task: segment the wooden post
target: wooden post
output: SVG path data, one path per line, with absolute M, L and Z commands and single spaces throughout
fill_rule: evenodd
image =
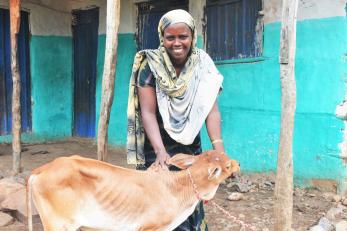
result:
M 100 115 L 98 125 L 97 155 L 98 160 L 106 161 L 107 155 L 108 124 L 109 122 L 111 107 L 113 102 L 114 92 L 115 73 L 117 60 L 118 33 L 120 17 L 120 0 L 107 0 L 107 16 L 106 23 L 107 27 L 106 34 L 106 44 L 105 57 L 103 77 L 102 84 L 102 94 L 100 111 Z
M 275 192 L 276 203 L 275 206 L 275 225 L 274 230 L 279 231 L 290 231 L 292 223 L 293 195 L 293 169 L 292 150 L 293 140 L 294 120 L 296 105 L 296 93 L 295 70 L 296 29 L 296 20 L 298 4 L 298 0 L 283 0 L 282 13 L 281 39 L 280 44 L 280 73 L 282 98 L 281 117 L 281 127 L 277 169 L 277 174 Z
M 19 173 L 21 170 L 21 107 L 20 103 L 21 87 L 21 83 L 19 70 L 17 50 L 18 50 L 17 37 L 20 27 L 20 16 L 21 0 L 10 0 L 10 28 L 11 50 L 11 66 L 13 86 L 12 103 L 12 138 L 13 160 L 13 170 L 15 174 Z

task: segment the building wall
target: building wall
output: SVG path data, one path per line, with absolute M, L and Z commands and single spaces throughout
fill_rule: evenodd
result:
M 30 41 L 30 65 L 31 77 L 32 125 L 32 133 L 22 135 L 24 141 L 38 141 L 50 139 L 66 137 L 71 135 L 72 111 L 72 89 L 71 68 L 72 50 L 71 27 L 71 13 L 64 8 L 48 7 L 38 2 L 33 1 L 29 2 L 23 2 L 22 9 L 29 12 L 29 20 L 31 36 Z M 8 8 L 8 1 L 0 0 L 0 7 L 4 8 Z M 10 141 L 12 136 L 0 136 L 0 141 Z
M 345 83 L 347 70 L 345 56 L 347 49 L 347 22 L 344 1 L 333 1 L 328 7 L 324 1 L 300 1 L 298 14 L 297 33 L 296 66 L 297 96 L 297 108 L 295 118 L 294 149 L 294 167 L 296 182 L 300 184 L 309 184 L 311 179 L 333 179 L 337 181 L 341 191 L 346 173 L 346 166 L 341 157 L 341 144 L 344 139 L 342 132 L 345 128 L 343 121 L 335 116 L 335 108 L 344 100 L 346 88 Z M 243 171 L 261 172 L 266 171 L 275 171 L 276 167 L 280 131 L 281 91 L 279 66 L 278 62 L 280 35 L 280 19 L 281 5 L 276 1 L 264 1 L 264 48 L 263 56 L 264 60 L 259 62 L 222 64 L 218 65 L 218 68 L 224 76 L 224 89 L 220 97 L 219 102 L 223 116 L 223 136 L 229 154 L 240 161 Z M 209 148 L 208 139 L 204 135 L 204 148 Z

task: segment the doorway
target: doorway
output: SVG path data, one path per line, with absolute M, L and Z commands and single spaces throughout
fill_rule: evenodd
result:
M 12 95 L 13 89 L 11 67 L 11 55 L 10 32 L 10 14 L 8 9 L 0 9 L 0 135 L 6 135 L 11 133 L 12 129 Z M 30 34 L 29 29 L 29 13 L 22 11 L 20 18 L 20 29 L 17 40 L 18 46 L 18 57 L 21 85 L 21 126 L 22 132 L 30 132 L 32 128 L 31 107 L 31 90 L 30 67 L 29 38 Z
M 94 9 L 82 10 L 76 10 L 72 12 L 73 16 L 72 30 L 73 34 L 73 69 L 74 91 L 73 130 L 73 136 L 88 137 L 90 138 L 95 137 L 95 115 L 96 81 L 98 36 L 99 14 L 99 8 L 92 8 Z

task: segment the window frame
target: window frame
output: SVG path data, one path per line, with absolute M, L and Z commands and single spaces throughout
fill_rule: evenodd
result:
M 263 32 L 264 28 L 263 11 L 263 0 L 258 0 L 258 3 L 253 0 L 206 0 L 206 4 L 204 8 L 203 30 L 204 42 L 204 48 L 210 55 L 216 64 L 251 62 L 257 62 L 265 60 L 263 56 Z M 222 34 L 228 33 L 223 39 L 222 35 L 217 37 L 219 42 L 224 41 L 225 46 L 229 46 L 234 45 L 235 52 L 230 52 L 230 55 L 225 51 L 230 49 L 221 49 L 224 51 L 220 53 L 220 44 L 209 48 L 209 38 L 208 10 L 212 7 L 224 7 L 228 4 L 240 4 L 237 10 L 241 17 L 242 22 L 238 24 L 244 27 L 246 23 L 246 17 L 249 16 L 249 3 L 254 3 L 253 10 L 256 15 L 250 28 L 253 26 L 252 32 L 253 38 L 240 48 L 233 40 L 239 38 L 243 39 L 241 43 L 245 43 L 244 35 L 234 36 L 236 32 L 233 33 L 223 30 L 222 26 L 218 25 L 219 29 L 212 29 L 221 34 L 220 30 L 222 27 Z M 250 32 L 245 28 L 240 28 L 242 29 L 241 33 Z M 233 36 L 233 38 L 226 39 L 227 36 Z M 224 20 L 230 15 L 224 15 Z M 242 51 L 236 55 L 238 49 Z M 216 14 L 220 13 L 217 8 L 217 12 L 213 12 Z M 219 52 L 217 57 L 215 51 Z M 251 51 L 248 54 L 245 50 Z M 214 25 L 216 26 L 215 22 L 219 22 L 215 20 Z M 225 28 L 226 24 L 223 25 Z M 239 32 L 238 28 L 237 32 Z

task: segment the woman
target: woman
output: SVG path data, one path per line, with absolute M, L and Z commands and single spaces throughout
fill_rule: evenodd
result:
M 129 164 L 136 164 L 138 169 L 145 169 L 152 165 L 156 167 L 167 168 L 166 162 L 169 158 L 177 153 L 183 153 L 197 155 L 201 153 L 200 130 L 205 122 L 214 149 L 225 152 L 221 134 L 221 118 L 217 102 L 217 97 L 222 85 L 223 78 L 216 68 L 212 60 L 204 51 L 197 48 L 196 43 L 197 34 L 194 21 L 190 14 L 183 10 L 174 10 L 164 14 L 159 23 L 158 30 L 160 42 L 159 48 L 155 50 L 144 50 L 137 53 L 135 57 L 130 85 L 128 108 L 128 151 L 127 156 Z M 208 230 L 204 220 L 203 204 L 199 204 L 191 216 L 175 230 Z

